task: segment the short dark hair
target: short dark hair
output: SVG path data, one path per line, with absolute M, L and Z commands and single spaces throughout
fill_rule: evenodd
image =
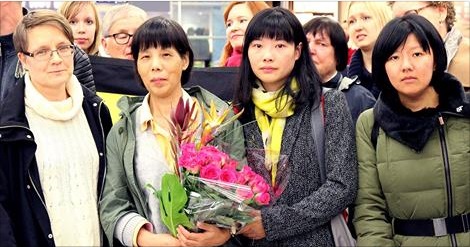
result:
M 431 80 L 430 85 L 435 87 L 439 80 L 443 75 L 447 65 L 447 58 L 443 40 L 433 25 L 425 18 L 419 15 L 407 15 L 393 19 L 383 28 L 378 37 L 373 50 L 372 59 L 372 75 L 375 82 L 377 82 L 382 89 L 382 93 L 385 97 L 390 96 L 396 96 L 397 92 L 393 87 L 386 72 L 385 64 L 390 56 L 406 41 L 410 34 L 414 34 L 423 50 L 427 52 L 432 51 L 435 68 Z
M 346 36 L 343 29 L 339 23 L 327 17 L 318 17 L 312 19 L 303 25 L 304 32 L 307 34 L 310 33 L 314 36 L 317 34 L 323 35 L 324 34 L 328 36 L 330 40 L 335 52 L 336 68 L 337 71 L 342 71 L 346 68 L 348 60 L 348 48 Z
M 248 25 L 245 34 L 242 59 L 242 63 L 240 67 L 240 78 L 236 87 L 234 99 L 234 103 L 242 107 L 250 105 L 252 89 L 256 86 L 256 76 L 252 70 L 248 55 L 248 50 L 251 42 L 264 37 L 269 39 L 284 40 L 297 46 L 301 44 L 300 58 L 296 60 L 293 70 L 285 83 L 282 94 L 286 93 L 292 96 L 297 109 L 300 109 L 302 105 L 313 103 L 318 106 L 321 90 L 321 80 L 316 69 L 313 64 L 310 57 L 308 44 L 300 22 L 291 11 L 278 7 L 263 10 L 255 15 Z M 293 78 L 296 78 L 299 90 L 296 94 L 292 91 L 290 86 Z
M 160 47 L 164 49 L 169 48 L 175 48 L 181 57 L 188 55 L 189 60 L 189 64 L 186 70 L 183 71 L 181 81 L 182 85 L 186 84 L 189 80 L 194 61 L 194 55 L 187 37 L 181 26 L 175 21 L 164 17 L 158 16 L 159 17 L 154 17 L 144 22 L 136 31 L 133 37 L 131 48 L 133 58 L 136 71 L 137 71 L 137 63 L 139 52 L 152 47 Z M 139 75 L 138 77 L 141 83 L 143 83 Z

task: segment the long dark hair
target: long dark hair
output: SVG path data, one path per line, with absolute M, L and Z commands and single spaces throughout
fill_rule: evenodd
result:
M 301 53 L 299 58 L 295 63 L 294 67 L 287 79 L 281 95 L 285 93 L 293 97 L 296 111 L 309 103 L 318 106 L 321 92 L 321 80 L 316 69 L 313 64 L 310 57 L 308 43 L 300 22 L 290 11 L 279 7 L 266 9 L 255 15 L 248 25 L 245 35 L 243 50 L 243 59 L 240 68 L 240 77 L 235 92 L 234 103 L 237 107 L 244 108 L 252 104 L 251 99 L 252 90 L 256 85 L 256 77 L 252 69 L 248 56 L 248 50 L 252 41 L 265 37 L 271 39 L 284 40 L 297 46 L 301 43 Z M 294 93 L 291 88 L 291 82 L 293 78 L 296 78 L 299 88 L 298 92 Z

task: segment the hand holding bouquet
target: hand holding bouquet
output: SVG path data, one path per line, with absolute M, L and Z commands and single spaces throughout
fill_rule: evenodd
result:
M 171 144 L 175 161 L 174 174 L 165 174 L 162 180 L 161 190 L 156 190 L 153 186 L 148 185 L 160 201 L 160 209 L 162 222 L 167 226 L 171 233 L 176 236 L 178 224 L 195 231 L 195 222 L 200 221 L 212 223 L 222 227 L 230 228 L 234 232 L 253 220 L 252 213 L 255 208 L 269 204 L 271 197 L 268 191 L 270 187 L 262 177 L 258 175 L 247 166 L 237 169 L 239 165 L 237 161 L 231 158 L 229 154 L 222 152 L 220 148 L 211 144 L 222 128 L 236 119 L 241 112 L 228 120 L 224 121 L 231 110 L 227 109 L 221 113 L 217 111 L 213 102 L 211 102 L 210 110 L 206 111 L 201 107 L 203 115 L 199 128 L 191 128 L 198 120 L 196 112 L 196 102 L 191 104 L 180 99 L 176 110 L 173 114 L 170 122 L 173 126 Z

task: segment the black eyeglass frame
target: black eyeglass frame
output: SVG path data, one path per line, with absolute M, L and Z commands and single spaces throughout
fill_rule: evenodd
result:
M 120 45 L 125 45 L 129 43 L 131 37 L 135 36 L 132 34 L 120 32 L 121 33 L 116 33 L 108 35 L 105 36 L 105 38 L 113 37 L 116 43 Z M 120 35 L 126 35 L 126 42 L 122 43 L 123 42 L 118 41 L 117 36 Z
M 37 52 L 39 51 L 30 52 L 26 51 L 22 51 L 23 54 L 33 58 L 43 61 L 50 59 L 53 55 L 54 51 L 55 52 L 62 58 L 66 55 L 65 57 L 71 56 L 75 52 L 74 47 L 74 45 L 63 45 L 65 46 L 61 46 L 54 50 L 47 50 L 49 54 L 49 56 L 45 56 L 44 58 L 40 58 L 38 59 L 38 56 Z M 63 55 L 62 53 L 58 51 L 62 48 L 69 48 L 70 50 L 70 54 L 64 53 Z M 40 49 L 40 51 L 42 50 L 44 49 Z

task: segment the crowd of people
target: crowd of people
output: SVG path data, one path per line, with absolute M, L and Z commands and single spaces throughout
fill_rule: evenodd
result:
M 351 2 L 347 8 L 346 33 L 338 22 L 328 17 L 316 17 L 303 25 L 291 11 L 259 2 L 229 2 L 223 16 L 227 38 L 220 62 L 220 67 L 239 67 L 232 101 L 226 102 L 202 87 L 186 87 L 194 64 L 194 55 L 187 35 L 179 23 L 167 17 L 148 17 L 145 11 L 131 4 L 119 4 L 110 8 L 101 21 L 94 2 L 64 2 L 57 11 L 23 9 L 20 2 L 1 2 L 0 33 L 0 246 L 335 246 L 336 240 L 329 222 L 339 214 L 344 215 L 357 246 L 466 246 L 470 241 L 470 65 L 469 40 L 455 28 L 455 11 L 453 2 Z M 197 222 L 198 231 L 178 227 L 176 236 L 171 235 L 162 220 L 160 203 L 145 186 L 149 181 L 158 189 L 164 174 L 174 173 L 171 139 L 172 127 L 168 120 L 181 98 L 194 105 L 193 118 L 197 120 L 213 105 L 218 109 L 232 109 L 230 116 L 242 111 L 238 120 L 225 124 L 218 141 L 233 148 L 230 156 L 239 161 L 246 161 L 249 150 L 265 150 L 264 159 L 272 165 L 263 168 L 247 163 L 253 170 L 266 169 L 275 177 L 279 156 L 286 156 L 291 171 L 287 185 L 276 201 L 253 212 L 253 220 L 234 234 L 231 230 L 208 222 Z M 146 89 L 145 96 L 124 96 L 119 99 L 103 100 L 96 90 L 89 56 L 105 56 L 132 61 L 135 68 L 136 82 Z M 321 111 L 324 134 L 324 158 L 319 153 L 314 123 L 315 111 Z M 202 131 L 201 123 L 197 121 L 188 127 L 195 132 Z M 357 49 L 349 58 L 348 36 Z M 112 117 L 108 108 L 119 108 L 119 117 Z M 327 165 L 322 176 L 322 158 Z

